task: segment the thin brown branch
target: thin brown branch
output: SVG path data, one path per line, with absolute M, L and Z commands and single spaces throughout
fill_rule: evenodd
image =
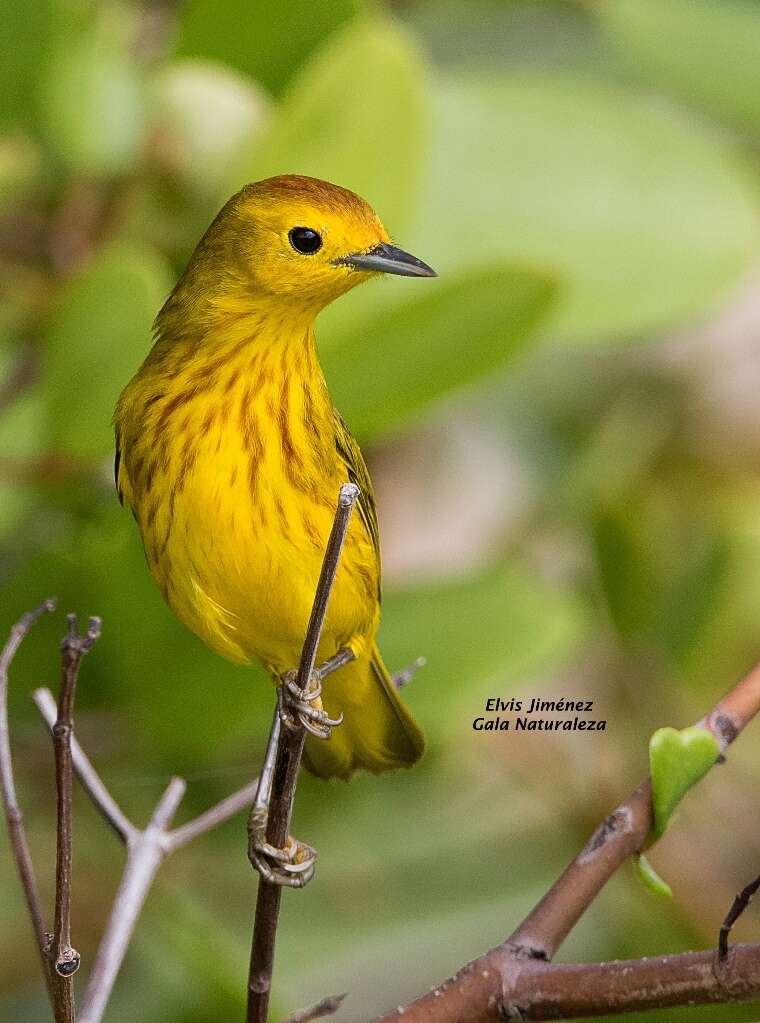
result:
M 322 999 L 317 1003 L 309 1007 L 297 1011 L 289 1015 L 282 1023 L 310 1023 L 314 1020 L 326 1017 L 337 1012 L 345 998 L 347 994 L 343 993 L 338 995 L 328 996 Z
M 652 825 L 651 780 L 647 778 L 605 819 L 582 850 L 529 915 L 504 943 L 464 967 L 457 975 L 429 993 L 403 1007 L 403 1023 L 477 1023 L 493 1019 L 524 1019 L 573 1018 L 577 1011 L 541 1017 L 538 997 L 529 998 L 525 1015 L 509 1015 L 505 1006 L 505 994 L 530 964 L 534 977 L 541 963 L 546 964 L 605 884 L 628 857 L 642 849 Z M 697 724 L 714 734 L 722 753 L 760 710 L 760 668 L 759 664 Z M 677 986 L 678 963 L 684 965 L 683 985 L 692 983 L 687 968 L 695 961 L 690 958 L 670 957 L 667 975 Z M 644 965 L 658 960 L 646 959 L 628 965 L 627 983 L 631 992 L 638 992 L 637 982 Z M 744 992 L 746 986 L 740 977 L 735 986 L 725 986 L 722 1001 L 735 1000 L 733 990 Z M 387 1023 L 398 1018 L 398 1010 L 377 1018 L 376 1023 Z M 635 998 L 628 1007 L 603 1010 L 607 1012 L 636 1011 Z M 752 987 L 753 967 L 745 962 Z M 542 970 L 556 969 L 543 965 Z M 691 996 L 685 994 L 682 1004 Z M 753 994 L 760 994 L 760 985 Z
M 10 744 L 7 701 L 9 670 L 20 645 L 38 619 L 56 608 L 55 599 L 49 599 L 34 610 L 27 613 L 12 627 L 8 641 L 0 654 L 0 783 L 11 848 L 31 921 L 44 975 L 52 997 L 50 970 L 46 952 L 47 928 L 22 816 L 16 793 Z
M 252 940 L 248 985 L 247 1023 L 266 1023 L 271 987 L 276 935 L 278 923 L 282 889 L 261 877 L 259 882 Z M 359 493 L 358 486 L 346 484 L 341 487 L 335 517 L 325 553 L 301 655 L 296 681 L 296 685 L 304 691 L 308 688 L 313 672 L 324 620 L 352 511 Z M 297 780 L 305 738 L 305 730 L 300 727 L 293 730 L 282 727 L 278 740 L 266 834 L 266 841 L 277 848 L 283 848 L 288 837 Z
M 53 970 L 54 1011 L 56 1023 L 73 1023 L 75 1016 L 73 976 L 80 966 L 80 955 L 71 944 L 72 814 L 73 767 L 72 750 L 73 712 L 78 677 L 82 659 L 99 638 L 101 624 L 99 618 L 91 618 L 86 635 L 78 635 L 76 615 L 70 614 L 67 619 L 68 629 L 61 646 L 62 670 L 56 721 L 52 733 L 55 756 L 57 795 L 57 839 L 54 928 L 49 952 Z
M 760 887 L 760 874 L 737 894 L 724 920 L 719 932 L 718 945 L 718 955 L 721 962 L 725 961 L 729 951 L 728 940 L 731 930 L 736 922 L 749 906 L 754 896 Z
M 591 1018 L 611 1014 L 622 1014 L 675 1006 L 748 1001 L 756 998 L 760 992 L 760 945 L 740 945 L 733 948 L 730 962 L 723 968 L 718 968 L 714 951 L 694 952 L 629 961 L 620 961 L 597 964 L 577 964 L 528 967 L 504 992 L 505 1019 L 540 1020 Z

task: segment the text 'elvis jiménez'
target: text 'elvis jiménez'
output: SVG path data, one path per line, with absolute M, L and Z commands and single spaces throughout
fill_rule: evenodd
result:
M 481 716 L 474 718 L 472 726 L 475 731 L 566 731 L 606 730 L 607 719 L 596 719 L 578 716 L 580 714 L 592 714 L 594 700 L 577 700 L 561 698 L 555 700 L 532 697 L 523 711 L 523 701 L 515 698 L 504 699 L 497 697 L 489 697 L 485 703 L 485 714 L 496 716 Z M 514 720 L 501 714 L 515 714 Z M 554 716 L 536 716 L 548 713 Z

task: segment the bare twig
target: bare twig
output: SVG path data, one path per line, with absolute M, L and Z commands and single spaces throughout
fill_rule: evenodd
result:
M 335 1013 L 340 1007 L 347 994 L 343 993 L 338 995 L 328 996 L 322 999 L 317 1003 L 309 1007 L 297 1011 L 288 1016 L 282 1023 L 312 1023 L 313 1020 L 319 1019 Z
M 78 676 L 82 659 L 100 636 L 100 620 L 91 617 L 86 635 L 78 635 L 76 615 L 70 614 L 67 618 L 67 633 L 61 645 L 62 669 L 56 721 L 52 731 L 55 756 L 57 795 L 57 838 L 54 928 L 49 950 L 50 959 L 53 969 L 53 1006 L 56 1023 L 73 1023 L 75 1016 L 73 977 L 80 965 L 80 955 L 71 944 L 71 927 L 72 807 L 73 774 L 72 753 L 73 712 Z
M 718 945 L 719 961 L 724 962 L 728 955 L 728 941 L 729 935 L 735 923 L 748 907 L 760 886 L 760 875 L 743 888 L 741 892 L 737 894 L 728 913 L 725 918 L 719 932 Z
M 559 976 L 558 971 L 565 970 L 564 976 L 600 977 L 597 993 L 606 1006 L 601 1013 L 634 1011 L 652 1005 L 650 985 L 658 981 L 654 962 L 662 964 L 663 999 L 667 985 L 673 983 L 673 993 L 682 984 L 681 1004 L 691 999 L 730 1001 L 760 995 L 760 946 L 746 947 L 740 958 L 730 957 L 712 980 L 701 973 L 694 975 L 695 963 L 702 972 L 702 955 L 715 962 L 718 956 L 704 953 L 628 962 L 624 976 L 627 995 L 605 1004 L 601 991 L 609 977 L 618 977 L 613 963 L 580 967 L 556 967 L 547 965 L 561 943 L 616 870 L 633 853 L 640 851 L 652 826 L 651 781 L 648 777 L 599 827 L 586 845 L 529 915 L 505 942 L 473 961 L 439 987 L 401 1008 L 404 1023 L 480 1023 L 485 1020 L 571 1018 L 579 1016 L 576 1003 L 566 1011 L 544 1006 L 539 995 L 538 978 Z M 758 664 L 698 725 L 715 735 L 722 753 L 760 710 L 760 668 Z M 375 1023 L 386 1023 L 399 1018 L 399 1009 L 376 1019 Z M 522 987 L 520 977 L 531 977 Z M 573 992 L 566 991 L 569 1007 Z
M 247 1023 L 266 1023 L 271 987 L 275 945 L 281 898 L 281 887 L 260 877 L 258 889 L 249 969 Z M 297 673 L 296 685 L 304 691 L 308 688 L 314 667 L 326 611 L 352 511 L 359 493 L 358 486 L 345 484 L 341 487 L 334 521 L 326 549 Z M 266 834 L 267 843 L 282 849 L 288 838 L 297 778 L 305 739 L 305 730 L 300 727 L 294 730 L 281 728 L 277 748 Z M 327 668 L 323 664 L 319 676 L 323 678 Z
M 72 738 L 72 758 L 74 770 L 95 807 L 127 848 L 127 862 L 85 992 L 78 1023 L 100 1023 L 141 910 L 159 867 L 166 857 L 195 838 L 217 826 L 250 805 L 257 787 L 257 779 L 186 824 L 170 831 L 169 826 L 185 790 L 185 782 L 177 777 L 172 780 L 158 804 L 146 829 L 142 832 L 129 820 L 110 794 L 76 739 Z M 57 714 L 55 700 L 48 689 L 39 689 L 34 694 L 34 701 L 49 728 L 54 728 Z
M 9 733 L 7 699 L 9 669 L 19 647 L 34 624 L 43 615 L 56 609 L 55 599 L 49 599 L 34 610 L 27 613 L 12 627 L 8 641 L 0 654 L 0 783 L 10 842 L 13 854 L 32 925 L 45 979 L 52 996 L 51 978 L 46 951 L 47 928 L 22 816 L 16 793 Z
M 425 656 L 420 656 L 405 668 L 394 674 L 393 679 L 395 687 L 399 690 L 404 689 L 412 680 L 418 671 L 426 666 L 427 662 Z

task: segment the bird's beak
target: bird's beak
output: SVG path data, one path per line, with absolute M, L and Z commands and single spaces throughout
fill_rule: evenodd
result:
M 420 277 L 438 277 L 437 273 L 428 265 L 409 253 L 391 244 L 381 243 L 366 251 L 345 256 L 334 261 L 335 265 L 341 265 L 356 269 L 374 272 L 382 272 L 401 276 Z

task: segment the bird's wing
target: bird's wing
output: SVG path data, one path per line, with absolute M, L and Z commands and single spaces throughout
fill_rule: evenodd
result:
M 379 532 L 374 494 L 371 479 L 360 448 L 338 411 L 334 409 L 334 422 L 336 449 L 347 470 L 348 480 L 359 487 L 358 510 L 375 550 L 379 575 L 380 559 Z

